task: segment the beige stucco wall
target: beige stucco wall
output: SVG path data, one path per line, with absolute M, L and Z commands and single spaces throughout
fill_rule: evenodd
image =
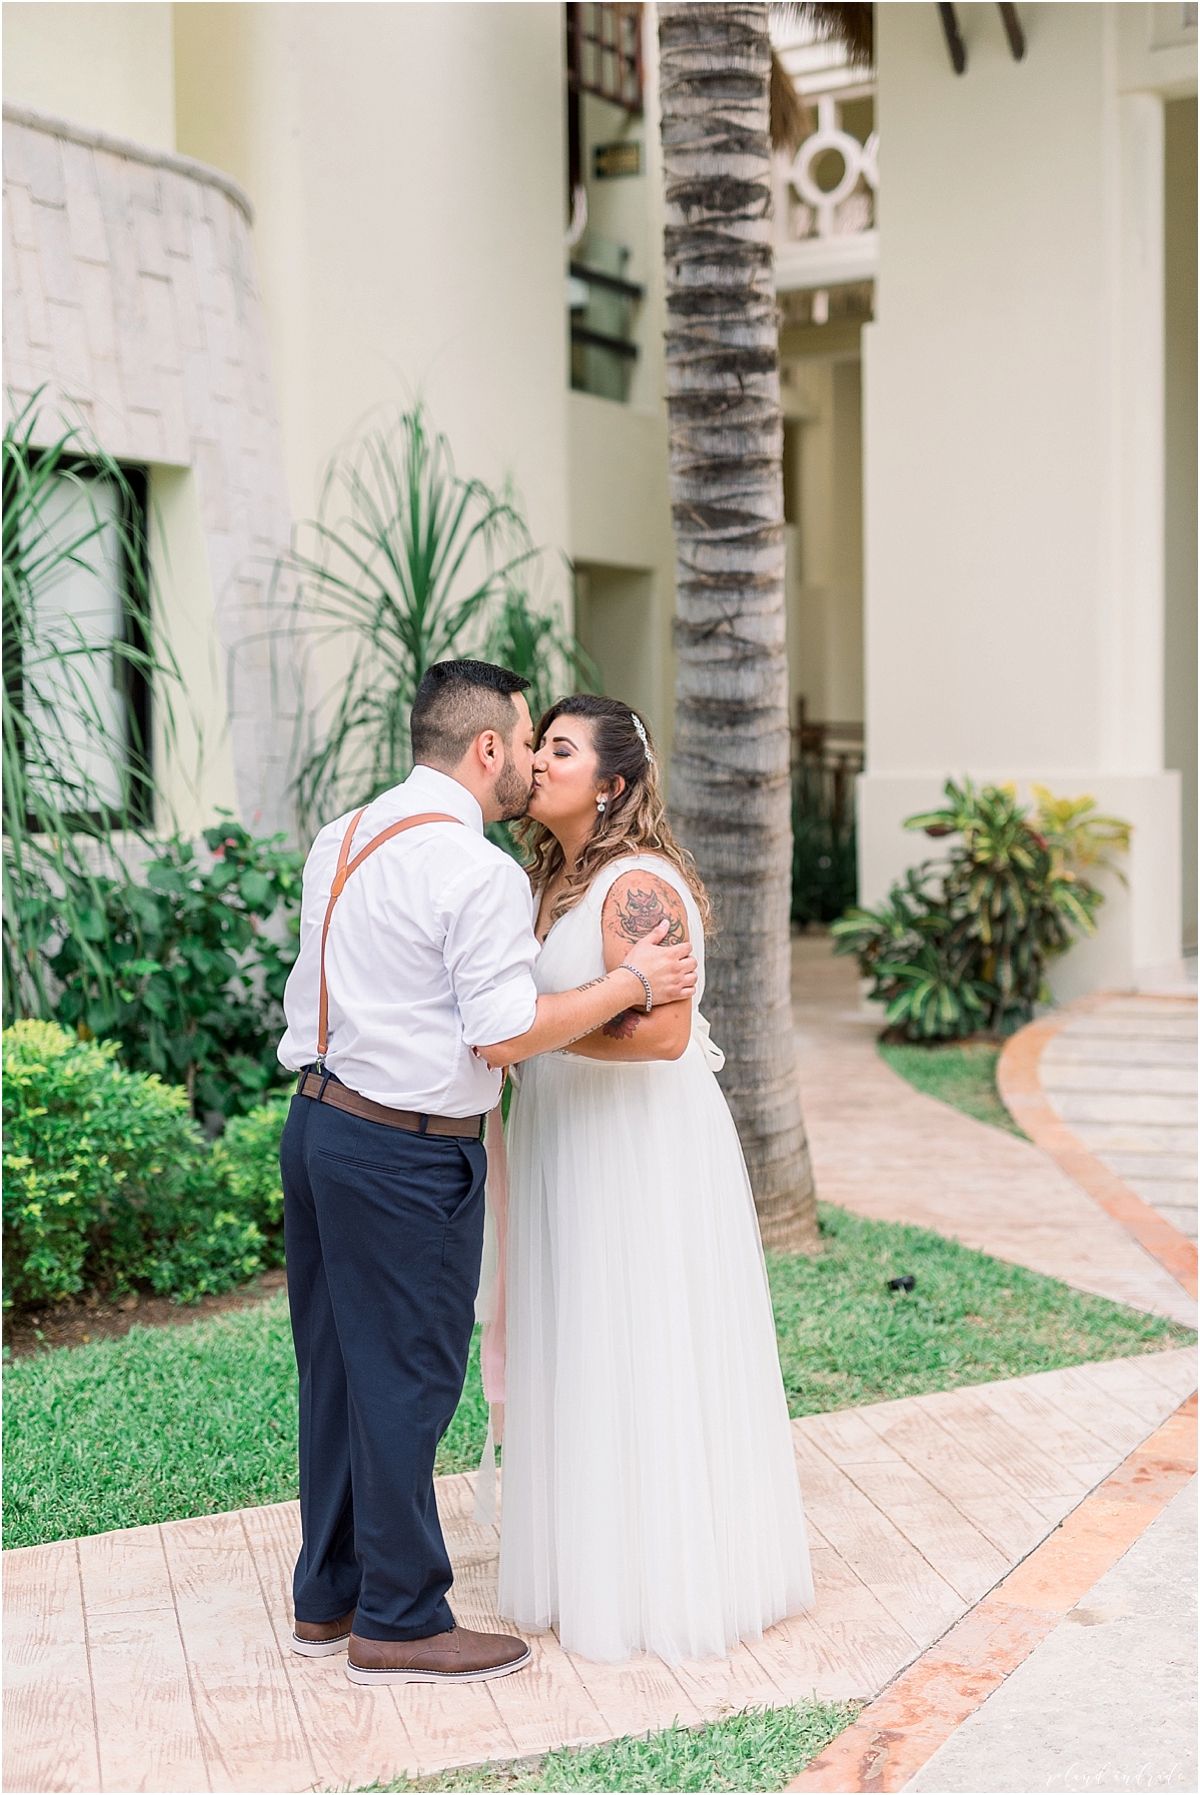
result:
M 867 771 L 862 792 L 862 896 L 870 903 L 918 853 L 898 819 L 931 800 L 947 773 L 1043 780 L 1061 793 L 1091 792 L 1138 827 L 1128 905 L 1111 905 L 1091 960 L 1094 977 L 1127 983 L 1132 969 L 1173 960 L 1181 941 L 1178 779 L 1163 769 L 1162 100 L 1153 90 L 1122 91 L 1121 15 L 1156 9 L 1085 4 L 1025 8 L 1028 56 L 1013 63 L 993 7 L 960 8 L 970 67 L 962 79 L 951 73 L 935 8 L 879 8 L 879 124 L 886 150 L 876 322 L 865 330 Z
M 558 555 L 567 544 L 566 371 L 561 21 L 556 7 L 534 4 L 288 4 L 186 4 L 175 7 L 177 135 L 181 150 L 228 170 L 246 187 L 256 205 L 255 231 L 294 513 L 311 514 L 323 465 L 339 444 L 373 408 L 402 406 L 420 392 L 451 442 L 460 471 L 498 484 L 513 481 L 537 541 L 548 546 L 548 584 L 564 595 L 568 584 Z
M 4 339 L 6 402 L 17 412 L 40 390 L 37 442 L 54 441 L 69 423 L 79 422 L 116 459 L 150 468 L 151 572 L 159 619 L 183 681 L 155 706 L 163 802 L 159 826 L 194 829 L 214 820 L 217 807 L 235 808 L 247 824 L 270 831 L 289 826 L 288 757 L 296 694 L 280 608 L 271 597 L 271 566 L 290 529 L 281 451 L 244 197 L 225 179 L 175 156 L 7 103 L 4 124 Z M 163 725 L 169 707 L 174 719 L 170 752 Z
M 794 723 L 797 697 L 803 696 L 809 720 L 862 723 L 863 705 L 861 372 L 856 331 L 845 331 L 842 346 L 822 352 L 819 330 L 790 334 L 807 338 L 803 351 L 782 352 L 781 387 L 784 416 L 797 429 L 795 463 L 784 471 L 794 485 L 787 504 L 796 521 L 787 526 L 786 586 L 790 711 Z
M 265 668 L 233 667 L 242 640 L 261 631 L 261 562 L 287 540 L 288 518 L 261 326 L 257 325 L 247 220 L 227 196 L 153 164 L 9 124 L 5 133 L 8 224 L 5 341 L 6 383 L 18 397 L 45 381 L 51 386 L 45 428 L 55 429 L 55 409 L 85 422 L 111 452 L 149 468 L 151 572 L 159 625 L 183 687 L 159 694 L 155 715 L 161 828 L 197 832 L 227 809 L 264 828 L 287 827 L 286 772 L 269 720 L 275 683 Z M 167 1 L 15 0 L 2 11 L 5 100 L 156 152 L 175 150 L 174 14 Z
M 645 119 L 628 121 L 600 106 L 595 127 L 604 137 L 633 133 L 645 144 L 644 174 L 598 189 L 597 226 L 627 238 L 635 252 L 629 273 L 648 288 L 637 326 L 641 352 L 629 406 L 569 393 L 565 263 L 565 128 L 561 8 L 545 4 L 206 4 L 15 4 L 6 14 L 9 92 L 28 103 L 181 152 L 228 173 L 248 191 L 255 211 L 252 233 L 293 518 L 312 516 L 328 458 L 371 417 L 422 398 L 451 442 L 460 471 L 515 490 L 545 556 L 539 598 L 571 610 L 572 562 L 597 569 L 579 620 L 592 648 L 669 741 L 673 678 L 671 666 L 672 563 L 662 362 L 661 172 L 655 97 L 656 25 L 649 7 L 646 30 L 649 106 Z M 316 664 L 313 696 L 339 672 L 335 648 Z
M 1165 762 L 1182 773 L 1184 938 L 1195 944 L 1197 923 L 1197 286 L 1197 107 L 1195 98 L 1170 101 L 1165 110 L 1166 227 L 1165 414 Z
M 175 149 L 172 7 L 164 0 L 68 0 L 7 0 L 3 8 L 3 89 L 5 98 L 162 149 Z
M 155 764 L 165 769 L 159 824 L 192 837 L 213 824 L 222 811 L 243 817 L 228 719 L 229 658 L 221 637 L 200 485 L 193 468 L 151 464 L 149 484 L 150 553 L 158 620 L 184 682 L 184 695 L 166 711 L 161 702 L 152 711 L 156 725 Z M 283 811 L 264 821 L 286 827 Z

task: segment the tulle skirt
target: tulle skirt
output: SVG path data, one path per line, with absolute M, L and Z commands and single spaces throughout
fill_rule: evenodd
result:
M 499 1602 L 501 1614 L 529 1632 L 555 1627 L 565 1648 L 593 1660 L 619 1662 L 644 1649 L 668 1661 L 718 1656 L 813 1602 L 801 1500 L 756 1216 L 736 1130 L 705 1055 L 694 1039 L 680 1061 L 616 1066 L 557 1052 L 524 1066 L 509 1123 L 508 1329 Z

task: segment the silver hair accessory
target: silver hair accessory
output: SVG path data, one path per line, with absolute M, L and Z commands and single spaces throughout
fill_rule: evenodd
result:
M 649 747 L 647 733 L 643 724 L 636 713 L 630 712 L 631 721 L 644 747 L 646 762 L 653 765 L 654 758 Z

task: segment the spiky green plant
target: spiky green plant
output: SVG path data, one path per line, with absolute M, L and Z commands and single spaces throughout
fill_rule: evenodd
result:
M 524 584 L 508 583 L 499 604 L 490 610 L 487 634 L 482 651 L 483 658 L 514 671 L 531 682 L 526 696 L 535 722 L 566 691 L 600 692 L 602 688 L 598 667 L 575 637 L 563 627 L 552 610 L 535 608 Z
M 179 686 L 178 669 L 155 629 L 142 512 L 127 474 L 84 426 L 54 414 L 48 431 L 41 388 L 14 414 L 3 433 L 3 950 L 5 1019 L 53 1014 L 54 989 L 47 973 L 47 944 L 74 936 L 99 988 L 111 993 L 111 971 L 105 952 L 101 880 L 126 876 L 125 860 L 154 827 L 155 789 L 149 723 L 136 701 L 135 688 L 143 682 L 154 687 L 159 740 L 171 740 L 171 689 Z M 99 637 L 61 601 L 63 584 L 75 572 L 100 580 L 118 578 L 125 596 L 121 633 Z
M 330 695 L 327 721 L 308 718 L 309 739 L 299 741 L 296 789 L 301 824 L 311 830 L 350 802 L 362 802 L 405 776 L 409 768 L 408 718 L 413 696 L 428 667 L 486 639 L 486 610 L 498 606 L 536 553 L 516 505 L 479 481 L 458 475 L 447 439 L 433 429 L 420 403 L 390 424 L 371 430 L 333 459 L 324 483 L 316 519 L 299 527 L 278 576 L 295 582 L 295 628 L 310 655 L 349 662 Z

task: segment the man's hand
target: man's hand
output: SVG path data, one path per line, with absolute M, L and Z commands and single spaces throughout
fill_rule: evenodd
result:
M 665 940 L 672 928 L 671 917 L 665 916 L 624 958 L 622 964 L 642 972 L 649 981 L 655 1007 L 694 997 L 697 983 L 697 962 L 688 940 L 668 945 Z

